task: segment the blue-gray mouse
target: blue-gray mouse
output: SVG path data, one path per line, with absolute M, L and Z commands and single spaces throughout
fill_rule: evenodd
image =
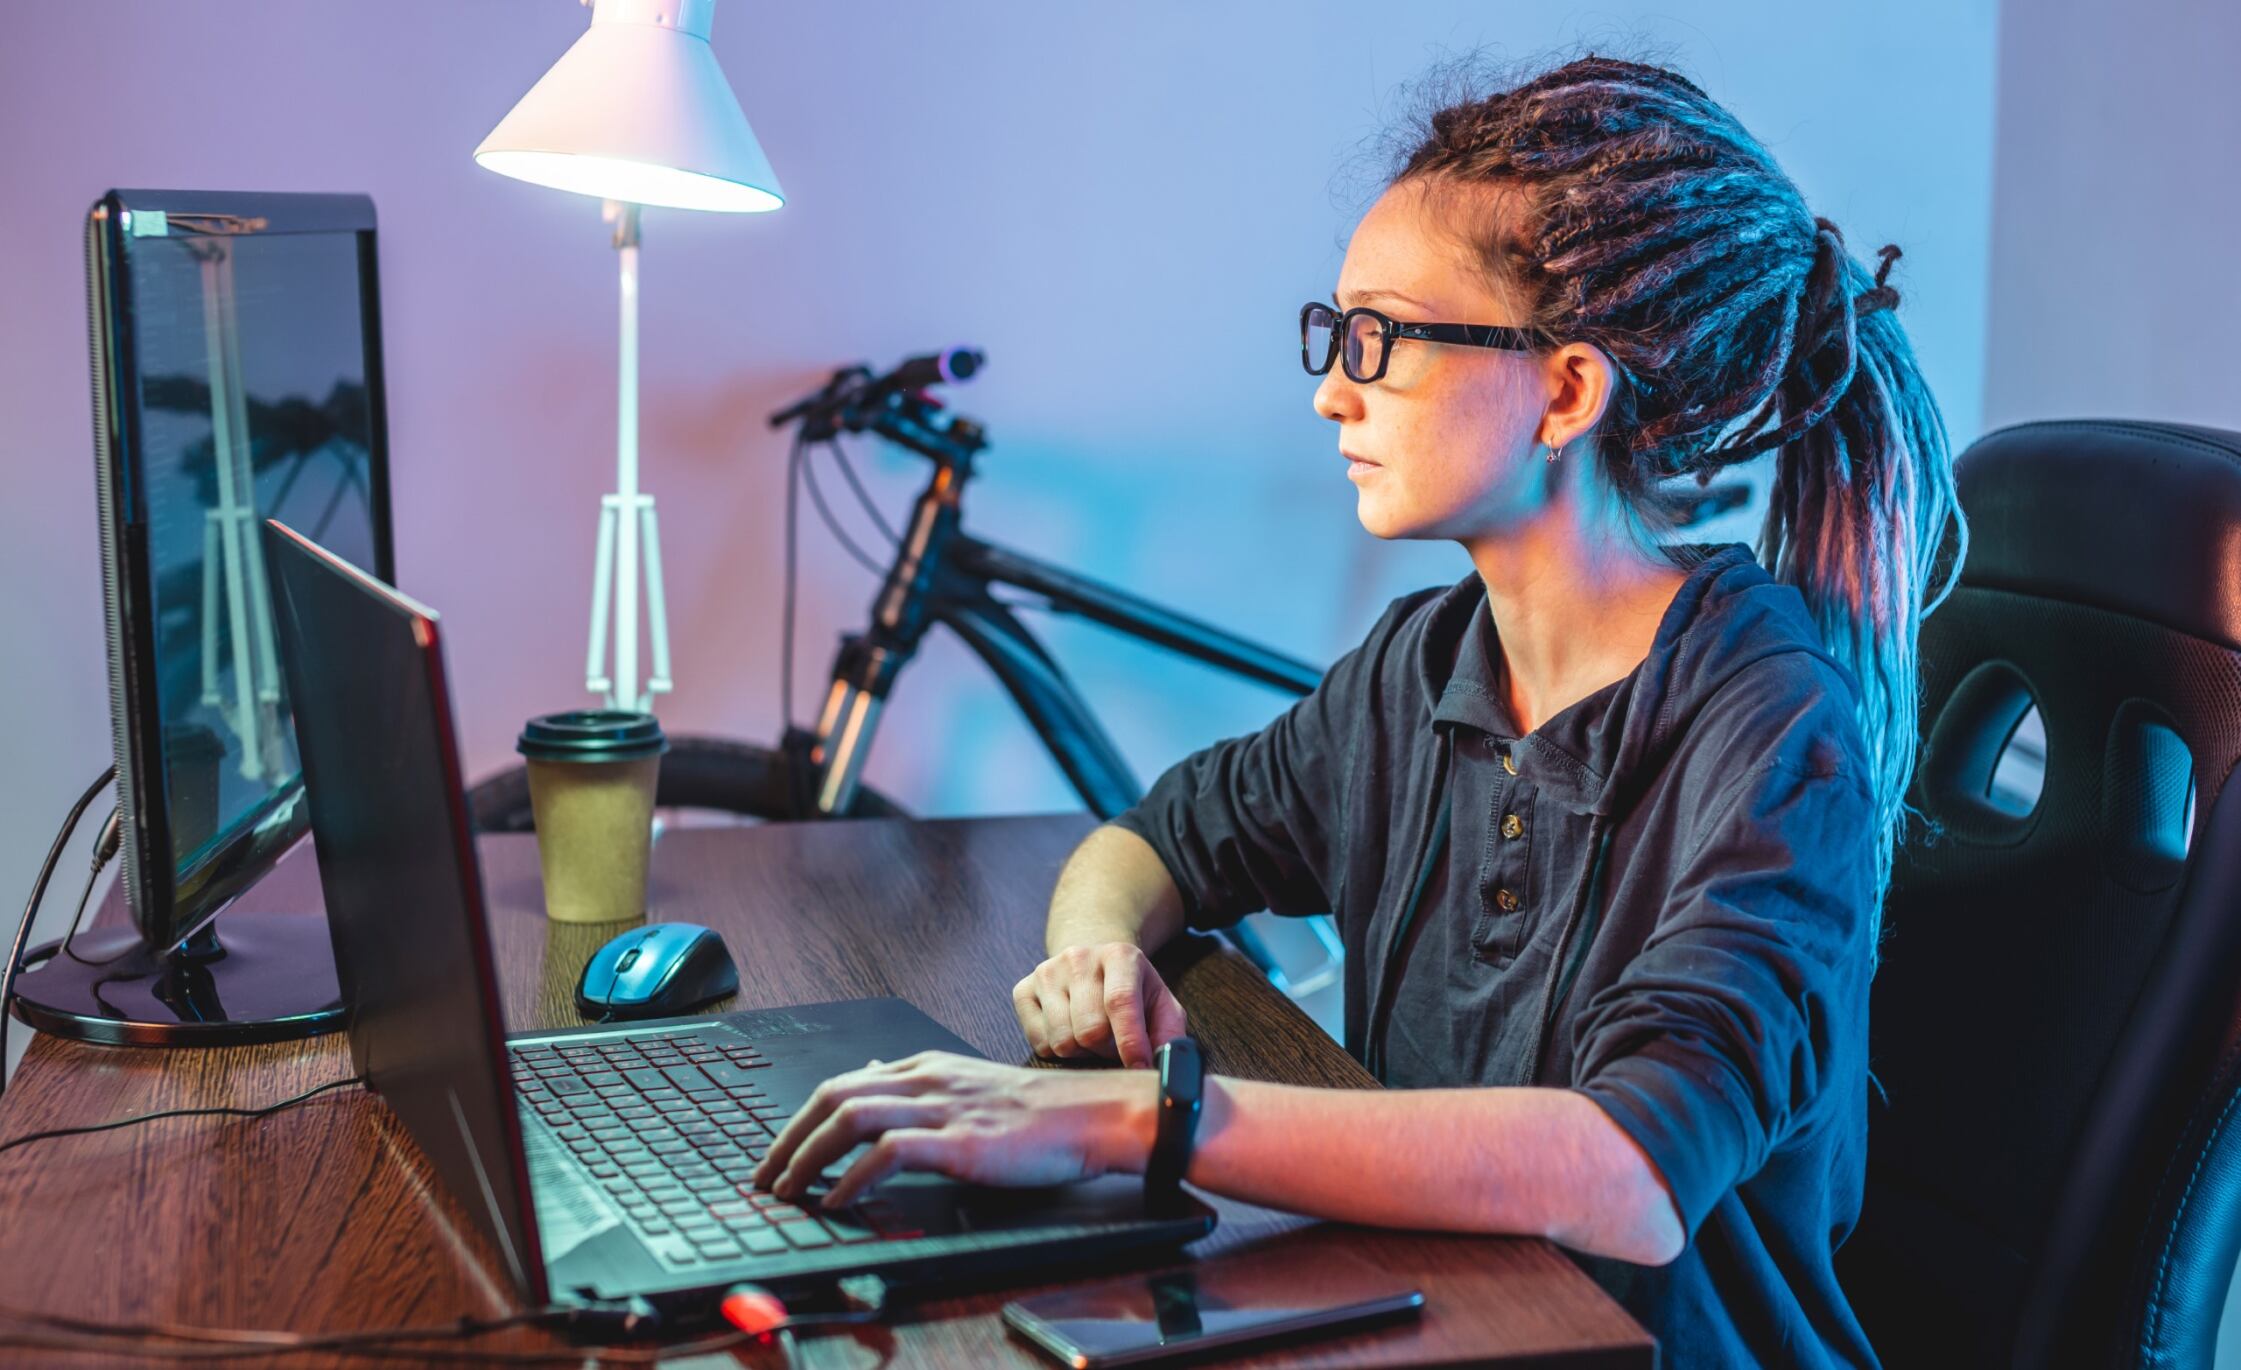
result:
M 578 1009 L 587 1017 L 597 1019 L 629 1019 L 681 1014 L 738 991 L 737 970 L 719 933 L 695 924 L 663 922 L 632 929 L 607 942 L 587 962 L 577 988 Z

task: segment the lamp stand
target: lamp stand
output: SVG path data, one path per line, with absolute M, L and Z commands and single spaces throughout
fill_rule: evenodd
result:
M 200 266 L 217 503 L 205 511 L 201 612 L 201 704 L 216 711 L 241 740 L 240 773 L 250 780 L 267 781 L 287 773 L 280 714 L 281 691 L 270 587 L 257 530 L 259 515 L 239 346 L 235 283 L 230 247 L 223 239 L 182 240 Z M 233 699 L 229 708 L 222 683 L 226 664 L 231 664 Z M 221 643 L 220 620 L 229 626 Z
M 608 708 L 650 713 L 653 695 L 672 690 L 657 518 L 653 498 L 638 487 L 638 293 L 639 205 L 607 200 L 603 213 L 615 226 L 613 238 L 620 265 L 617 491 L 603 497 L 598 532 L 586 678 L 586 690 L 603 696 Z M 641 691 L 639 680 L 639 579 L 642 553 L 645 581 L 646 621 L 652 672 Z M 610 671 L 607 650 L 610 613 L 613 621 L 614 657 Z

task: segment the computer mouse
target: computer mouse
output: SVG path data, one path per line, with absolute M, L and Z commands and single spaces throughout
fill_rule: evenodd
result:
M 719 933 L 695 924 L 662 922 L 635 929 L 615 937 L 599 949 L 586 964 L 577 991 L 578 1009 L 589 1018 L 627 1019 L 681 1014 L 738 991 L 737 970 Z

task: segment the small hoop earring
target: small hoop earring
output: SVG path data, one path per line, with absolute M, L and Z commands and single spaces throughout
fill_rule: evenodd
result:
M 1546 459 L 1548 463 L 1555 463 L 1560 459 L 1563 453 L 1563 447 L 1568 444 L 1550 445 L 1548 455 Z

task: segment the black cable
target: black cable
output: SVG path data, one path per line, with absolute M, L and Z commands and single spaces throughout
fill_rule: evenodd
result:
M 95 839 L 87 879 L 71 921 L 60 942 L 61 951 L 81 964 L 94 967 L 110 964 L 128 955 L 140 945 L 137 940 L 129 942 L 122 950 L 97 960 L 89 960 L 75 952 L 73 944 L 95 885 L 121 843 L 121 807 L 112 809 Z
M 169 1118 L 199 1116 L 235 1116 L 259 1118 L 281 1111 L 332 1090 L 363 1083 L 362 1077 L 353 1076 L 328 1082 L 289 1098 L 258 1108 L 219 1106 L 169 1110 L 96 1124 L 45 1130 L 31 1133 L 0 1143 L 0 1154 L 38 1141 L 118 1129 Z
M 789 453 L 784 530 L 784 566 L 781 644 L 781 737 L 793 728 L 792 690 L 795 616 L 798 491 L 806 444 L 798 428 Z
M 20 969 L 26 942 L 37 912 L 60 857 L 84 812 L 117 775 L 112 764 L 80 797 L 71 808 L 36 877 L 24 912 L 4 963 L 0 963 L 0 1094 L 5 1091 L 6 1043 L 9 1008 L 14 993 L 14 979 Z
M 0 1306 L 0 1320 L 15 1320 L 80 1337 L 177 1341 L 200 1345 L 251 1349 L 254 1353 L 338 1348 L 353 1343 L 372 1345 L 387 1341 L 444 1338 L 462 1339 L 534 1323 L 562 1320 L 574 1310 L 552 1307 L 483 1319 L 465 1317 L 448 1324 L 370 1329 L 358 1332 L 319 1334 L 216 1328 L 171 1323 L 109 1323 L 66 1315 Z
M 858 564 L 875 575 L 884 576 L 886 571 L 850 537 L 826 501 L 816 478 L 814 468 L 814 453 L 805 456 L 803 467 L 804 481 L 819 514 L 828 530 Z
M 428 1345 L 428 1338 L 447 1335 L 442 1329 L 414 1329 L 419 1335 L 385 1342 L 338 1342 L 318 1340 L 273 1345 L 210 1346 L 170 1344 L 126 1338 L 62 1335 L 0 1330 L 0 1346 L 35 1348 L 59 1353 L 114 1357 L 124 1352 L 139 1358 L 189 1362 L 250 1360 L 315 1351 L 334 1356 L 420 1364 L 623 1365 L 654 1365 L 673 1358 L 721 1353 L 750 1341 L 746 1334 L 731 1332 L 667 1348 L 564 1347 L 541 1351 L 512 1351 L 486 1347 L 468 1348 Z
M 886 522 L 880 511 L 854 470 L 852 462 L 836 436 L 827 442 L 845 477 L 868 516 L 889 544 L 899 544 L 900 536 Z
M 187 1361 L 251 1359 L 315 1351 L 385 1360 L 522 1364 L 608 1364 L 651 1365 L 670 1359 L 720 1353 L 764 1337 L 821 1327 L 860 1324 L 881 1316 L 883 1306 L 840 1313 L 794 1314 L 761 1333 L 729 1331 L 666 1347 L 579 1346 L 527 1351 L 402 1344 L 466 1339 L 513 1327 L 571 1323 L 585 1310 L 552 1307 L 489 1319 L 464 1318 L 455 1323 L 328 1334 L 309 1334 L 157 1324 L 109 1324 L 0 1306 L 0 1317 L 50 1330 L 29 1332 L 0 1328 L 0 1344 L 92 1355 L 127 1351 L 136 1356 Z

